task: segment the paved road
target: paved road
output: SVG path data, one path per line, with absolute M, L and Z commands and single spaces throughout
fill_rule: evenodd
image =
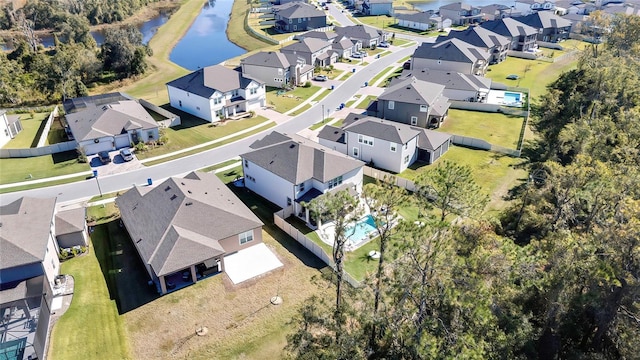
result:
M 250 150 L 249 145 L 272 131 L 292 134 L 308 127 L 317 122 L 322 120 L 322 107 L 331 114 L 335 112 L 340 103 L 353 96 L 364 84 L 387 67 L 405 57 L 412 54 L 416 46 L 410 46 L 374 61 L 369 65 L 358 71 L 343 82 L 330 94 L 304 113 L 272 128 L 260 133 L 227 145 L 157 165 L 124 173 L 101 177 L 97 180 L 92 178 L 79 182 L 23 191 L 9 193 L 0 195 L 0 205 L 7 204 L 22 196 L 43 197 L 58 197 L 58 203 L 72 202 L 91 197 L 99 194 L 98 181 L 103 194 L 129 188 L 133 185 L 142 185 L 147 183 L 147 179 L 151 178 L 155 183 L 172 176 L 180 176 L 193 170 L 203 168 L 230 159 Z

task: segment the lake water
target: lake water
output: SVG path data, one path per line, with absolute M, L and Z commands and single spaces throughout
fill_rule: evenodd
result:
M 493 0 L 466 0 L 468 1 L 460 0 L 435 0 L 427 2 L 413 3 L 412 4 L 416 10 L 426 11 L 429 10 L 438 10 L 442 6 L 453 3 L 460 2 L 468 4 L 473 6 L 480 7 L 489 5 L 494 4 L 499 4 L 509 6 L 509 7 L 515 5 L 515 1 Z
M 203 8 L 200 13 L 184 36 L 175 46 L 170 55 L 170 60 L 179 65 L 190 70 L 196 70 L 203 67 L 218 64 L 228 59 L 242 54 L 247 51 L 229 41 L 226 35 L 226 30 L 233 3 L 233 0 L 220 0 L 214 1 L 210 0 Z

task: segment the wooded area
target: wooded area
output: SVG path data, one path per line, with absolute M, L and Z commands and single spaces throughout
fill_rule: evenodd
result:
M 548 93 L 536 101 L 532 125 L 537 137 L 526 145 L 529 177 L 510 192 L 511 206 L 494 219 L 473 212 L 484 199 L 463 167 L 444 162 L 418 181 L 419 192 L 398 198 L 384 183 L 365 186 L 365 196 L 379 208 L 397 210 L 406 200 L 420 203 L 423 217 L 417 224 L 400 221 L 393 232 L 388 232 L 389 213 L 375 216 L 378 234 L 385 237 L 387 249 L 381 252 L 381 268 L 358 289 L 343 287 L 336 295 L 341 298 L 332 305 L 331 296 L 310 298 L 294 320 L 295 331 L 289 338 L 287 349 L 291 357 L 303 359 L 418 359 L 446 358 L 509 359 L 637 359 L 640 346 L 640 111 L 640 17 L 621 16 L 604 25 L 612 29 L 605 44 L 594 44 L 583 54 L 576 69 L 566 73 L 549 86 Z M 341 281 L 340 276 L 320 281 L 321 286 Z M 323 208 L 325 216 L 341 214 Z

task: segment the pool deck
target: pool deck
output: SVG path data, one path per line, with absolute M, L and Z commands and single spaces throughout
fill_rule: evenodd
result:
M 491 104 L 500 105 L 514 107 L 523 107 L 523 102 L 524 94 L 520 92 L 511 91 L 495 90 L 490 90 L 487 96 L 486 103 Z M 509 101 L 505 99 L 509 96 L 505 96 L 505 92 L 506 93 L 518 94 L 520 101 Z

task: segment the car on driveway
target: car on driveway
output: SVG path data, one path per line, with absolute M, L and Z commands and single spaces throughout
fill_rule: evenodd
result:
M 102 164 L 107 164 L 111 162 L 111 158 L 108 151 L 102 151 L 98 153 L 98 157 Z
M 329 78 L 325 75 L 316 75 L 313 79 L 317 81 L 327 81 L 328 79 Z
M 351 56 L 351 57 L 356 58 L 363 58 L 364 56 L 363 54 L 358 52 L 359 53 L 353 53 Z
M 378 47 L 387 48 L 391 45 L 387 42 L 382 42 L 378 44 Z
M 511 74 L 507 76 L 506 75 L 506 79 L 513 80 L 518 80 L 519 78 L 519 76 L 515 74 Z
M 124 161 L 127 162 L 133 160 L 133 155 L 130 149 L 128 148 L 124 148 L 120 150 L 120 154 Z

